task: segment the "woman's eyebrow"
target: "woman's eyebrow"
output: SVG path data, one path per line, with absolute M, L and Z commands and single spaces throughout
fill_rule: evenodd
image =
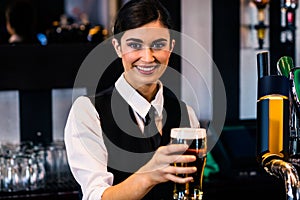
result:
M 136 42 L 143 43 L 143 40 L 135 38 L 129 38 L 125 40 L 128 41 L 132 41 Z M 168 40 L 164 38 L 159 38 L 161 39 L 154 40 L 152 43 L 166 41 Z
M 166 40 L 168 39 L 162 38 L 156 40 L 154 40 L 153 43 L 158 42 L 168 41 Z
M 134 38 L 129 38 L 125 40 L 128 41 L 132 41 L 141 43 L 144 42 L 140 39 Z

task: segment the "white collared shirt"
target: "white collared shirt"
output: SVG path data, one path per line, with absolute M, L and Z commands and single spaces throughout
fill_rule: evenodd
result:
M 113 174 L 107 171 L 107 150 L 103 140 L 101 125 L 98 113 L 88 97 L 83 96 L 76 99 L 71 108 L 65 128 L 65 142 L 68 158 L 68 162 L 74 177 L 81 186 L 83 194 L 83 200 L 90 199 L 100 199 L 105 189 L 113 184 Z M 144 126 L 144 119 L 152 104 L 156 110 L 156 120 L 161 124 L 161 120 L 164 100 L 163 97 L 163 86 L 161 82 L 159 82 L 159 89 L 154 100 L 150 103 L 139 94 L 125 79 L 122 74 L 115 84 L 115 88 L 131 107 L 133 110 L 139 126 L 143 132 Z M 193 110 L 187 105 L 191 128 L 192 127 L 200 127 L 199 122 Z
M 160 81 L 158 82 L 159 86 L 159 89 L 154 99 L 150 103 L 143 97 L 132 87 L 128 84 L 124 77 L 122 77 L 117 80 L 115 84 L 116 88 L 120 94 L 127 102 L 134 112 L 138 125 L 143 133 L 144 127 L 145 118 L 151 107 L 152 105 L 155 109 L 155 120 L 157 124 L 157 126 L 162 128 L 162 114 L 164 102 L 163 93 L 163 86 L 161 82 Z M 159 129 L 160 133 L 162 134 L 160 128 Z

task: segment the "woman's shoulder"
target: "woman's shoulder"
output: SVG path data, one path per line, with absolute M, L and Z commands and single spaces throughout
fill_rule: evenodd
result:
M 74 115 L 79 119 L 85 120 L 84 118 L 88 119 L 91 116 L 95 116 L 93 115 L 97 113 L 95 110 L 95 108 L 90 99 L 86 96 L 80 96 L 76 98 L 73 103 L 70 111 L 70 115 Z
M 85 104 L 89 102 L 90 102 L 90 98 L 87 96 L 81 96 L 77 97 L 74 101 L 73 105 L 77 104 L 75 105 Z
M 80 96 L 78 97 L 74 100 L 74 101 L 72 105 L 72 109 L 75 110 L 82 110 L 91 109 L 89 108 L 93 107 L 93 105 L 89 97 L 85 96 Z

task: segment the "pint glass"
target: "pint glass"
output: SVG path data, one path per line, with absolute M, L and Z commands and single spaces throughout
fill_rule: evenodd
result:
M 193 176 L 193 181 L 184 184 L 174 183 L 173 198 L 175 200 L 202 200 L 203 192 L 202 185 L 204 168 L 206 163 L 207 146 L 207 142 L 206 129 L 202 128 L 173 128 L 171 131 L 171 144 L 186 144 L 190 147 L 183 154 L 190 155 L 196 155 L 196 161 L 188 163 L 174 163 L 175 166 L 185 167 L 189 166 L 193 166 L 197 167 L 197 171 L 192 174 L 176 174 L 179 176 L 185 177 L 189 176 Z

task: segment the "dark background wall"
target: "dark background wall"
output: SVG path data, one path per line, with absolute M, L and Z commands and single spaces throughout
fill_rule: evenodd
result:
M 60 15 L 64 13 L 64 1 L 62 0 L 26 0 L 30 2 L 31 2 L 34 8 L 36 16 L 37 29 L 36 30 L 43 33 L 49 28 L 51 27 L 53 21 L 55 20 L 59 20 Z M 0 44 L 6 43 L 8 38 L 8 35 L 6 30 L 5 15 L 5 10 L 8 4 L 16 0 L 1 0 L 0 3 Z
M 212 0 L 213 18 L 213 59 L 215 63 L 219 70 L 224 82 L 226 93 L 227 99 L 227 103 L 226 124 L 230 123 L 237 123 L 239 120 L 239 63 L 240 41 L 239 31 L 240 29 L 240 21 L 239 17 L 240 15 L 239 10 L 240 0 L 222 1 L 224 0 Z

